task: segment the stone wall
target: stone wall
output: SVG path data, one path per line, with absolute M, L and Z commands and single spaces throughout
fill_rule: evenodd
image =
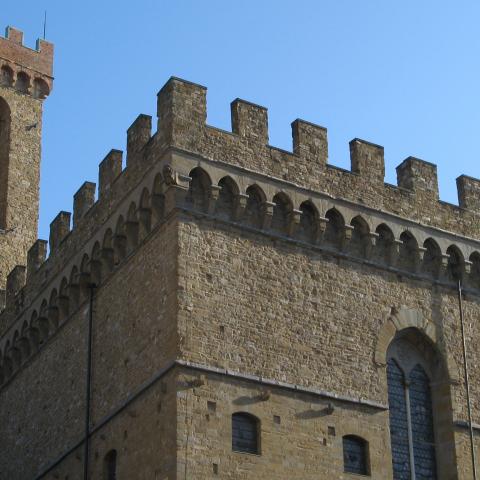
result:
M 188 222 L 181 225 L 180 244 L 180 284 L 182 291 L 179 313 L 179 329 L 183 339 L 181 358 L 199 364 L 206 364 L 224 370 L 321 390 L 334 396 L 373 401 L 383 405 L 388 405 L 385 364 L 374 360 L 382 334 L 395 312 L 407 308 L 416 311 L 414 323 L 398 324 L 399 320 L 393 320 L 399 328 L 418 328 L 430 336 L 447 364 L 450 401 L 439 408 L 448 409 L 449 422 L 467 419 L 465 391 L 463 384 L 462 358 L 456 290 L 433 286 L 424 281 L 414 281 L 354 262 L 325 255 L 300 245 L 296 246 L 269 235 L 248 234 L 233 226 L 224 226 L 217 222 Z M 480 361 L 473 346 L 478 341 L 471 322 L 480 314 L 477 298 L 468 298 L 464 305 L 467 316 L 471 366 Z M 480 379 L 473 368 L 470 377 L 474 411 L 479 412 Z M 377 450 L 371 445 L 370 455 L 388 457 L 388 453 Z M 383 469 L 372 465 L 372 474 L 385 478 Z M 388 438 L 388 417 L 383 416 L 382 431 Z M 227 397 L 222 401 L 233 403 L 237 397 Z
M 140 249 L 126 258 L 111 277 L 96 290 L 93 304 L 92 361 L 91 428 L 96 429 L 92 441 L 92 452 L 99 448 L 98 456 L 106 448 L 122 448 L 131 441 L 130 450 L 140 455 L 137 446 L 142 445 L 135 436 L 152 427 L 150 455 L 161 453 L 162 460 L 154 469 L 161 471 L 175 469 L 173 424 L 165 420 L 159 431 L 144 408 L 145 401 L 159 418 L 175 418 L 175 395 L 172 385 L 165 392 L 159 380 L 112 422 L 108 420 L 127 400 L 147 384 L 176 357 L 177 333 L 175 326 L 176 296 L 174 287 L 176 276 L 176 241 L 175 226 L 164 225 L 162 229 L 157 229 Z M 47 337 L 0 393 L 2 406 L 0 432 L 2 447 L 0 455 L 3 473 L 10 479 L 34 478 L 82 441 L 84 437 L 88 321 L 90 308 L 88 297 L 68 316 L 60 321 L 54 336 Z M 126 428 L 132 436 L 119 443 L 110 431 L 119 431 L 122 437 Z M 132 420 L 137 425 L 133 430 L 127 426 Z M 164 438 L 156 439 L 164 431 L 169 434 Z M 83 461 L 78 460 L 76 468 L 83 468 Z M 153 464 L 147 462 L 147 468 L 153 468 Z
M 358 478 L 357 474 L 343 474 L 343 460 L 342 437 L 349 434 L 359 435 L 369 441 L 371 478 L 381 480 L 391 477 L 391 463 L 385 460 L 389 457 L 389 435 L 385 425 L 388 421 L 388 412 L 355 405 L 349 405 L 298 392 L 288 391 L 273 387 L 269 391 L 269 400 L 261 400 L 266 388 L 249 382 L 223 378 L 211 373 L 202 386 L 186 390 L 178 400 L 177 422 L 179 443 L 178 456 L 178 478 L 199 479 L 211 478 L 234 479 L 272 478 L 279 479 L 312 479 L 324 478 L 349 479 Z M 231 415 L 236 412 L 248 412 L 260 420 L 260 455 L 232 452 L 232 434 Z M 185 383 L 191 382 L 194 377 L 191 372 L 185 372 L 181 377 Z
M 60 212 L 50 225 L 50 255 L 46 259 L 46 242 L 39 240 L 28 251 L 26 268 L 18 265 L 8 276 L 6 308 L 0 316 L 0 434 L 7 446 L 0 450 L 0 462 L 7 465 L 8 478 L 82 478 L 85 401 L 86 341 L 90 291 L 94 286 L 90 469 L 94 478 L 102 478 L 103 459 L 110 449 L 117 449 L 119 478 L 318 478 L 353 478 L 343 472 L 342 435 L 357 434 L 368 442 L 372 478 L 391 478 L 386 371 L 387 348 L 397 333 L 414 332 L 418 348 L 435 352 L 436 439 L 442 450 L 440 479 L 465 478 L 469 469 L 466 403 L 456 287 L 459 277 L 464 287 L 474 420 L 478 420 L 480 388 L 474 321 L 479 312 L 480 278 L 480 243 L 478 239 L 478 180 L 465 177 L 458 179 L 460 206 L 439 203 L 435 166 L 411 157 L 398 167 L 398 186 L 384 184 L 383 148 L 355 138 L 351 143 L 352 172 L 328 166 L 326 129 L 298 120 L 292 124 L 293 149 L 286 153 L 268 145 L 267 109 L 237 99 L 232 104 L 232 133 L 206 126 L 206 89 L 191 83 L 172 78 L 158 94 L 158 131 L 151 135 L 151 118 L 141 114 L 128 129 L 126 168 L 122 168 L 122 152 L 112 149 L 99 165 L 98 199 L 92 182 L 84 182 L 73 198 L 73 229 L 70 212 Z M 261 420 L 262 455 L 248 456 L 231 452 L 231 414 L 246 410 Z
M 0 257 L 0 288 L 5 289 L 7 276 L 16 265 L 26 263 L 26 253 L 37 237 L 39 194 L 40 157 L 42 105 L 41 101 L 7 88 L 0 87 L 0 96 L 9 106 L 11 122 L 10 130 L 9 157 L 1 160 L 8 162 L 8 178 L 4 177 L 6 194 L 1 196 L 4 203 L 0 202 L 2 231 L 0 233 L 0 245 L 3 253 Z

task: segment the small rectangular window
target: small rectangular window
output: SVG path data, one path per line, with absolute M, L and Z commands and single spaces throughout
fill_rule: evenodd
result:
M 343 438 L 344 471 L 348 473 L 352 473 L 364 475 L 369 475 L 368 460 L 368 445 L 366 441 L 359 437 L 351 435 L 343 436 Z
M 247 413 L 236 413 L 232 415 L 232 451 L 256 454 L 259 454 L 259 423 L 256 417 Z

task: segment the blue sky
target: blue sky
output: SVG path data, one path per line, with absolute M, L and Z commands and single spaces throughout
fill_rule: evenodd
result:
M 348 142 L 356 136 L 385 146 L 386 181 L 396 184 L 395 166 L 410 155 L 438 164 L 441 199 L 457 204 L 455 180 L 461 173 L 480 178 L 477 147 L 480 127 L 480 1 L 414 0 L 391 1 L 385 0 L 246 0 L 242 1 L 200 0 L 73 1 L 29 0 L 22 2 L 1 2 L 0 26 L 12 25 L 23 30 L 28 47 L 42 34 L 44 9 L 48 10 L 47 39 L 55 44 L 55 87 L 45 104 L 39 237 L 48 239 L 49 223 L 60 210 L 72 210 L 72 195 L 85 180 L 97 181 L 98 163 L 111 148 L 125 148 L 126 129 L 140 112 L 155 116 L 156 93 L 172 74 L 208 86 L 208 123 L 230 130 L 230 102 L 237 96 L 269 108 L 270 144 L 291 150 L 291 122 L 298 117 L 329 128 L 329 163 L 350 169 Z

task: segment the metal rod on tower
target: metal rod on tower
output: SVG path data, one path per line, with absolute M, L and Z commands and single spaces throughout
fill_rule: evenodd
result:
M 47 11 L 45 10 L 44 15 L 44 19 L 43 34 L 43 38 L 45 41 L 46 37 L 46 32 L 47 16 Z
M 470 438 L 470 444 L 472 465 L 473 471 L 473 479 L 477 480 L 476 462 L 476 458 L 474 442 L 474 435 L 473 430 L 471 406 L 469 382 L 467 358 L 466 344 L 464 324 L 462 293 L 461 279 L 459 277 L 458 284 L 458 298 L 460 315 L 461 327 L 462 340 L 463 348 L 463 357 L 465 381 L 467 399 L 468 417 L 469 428 Z

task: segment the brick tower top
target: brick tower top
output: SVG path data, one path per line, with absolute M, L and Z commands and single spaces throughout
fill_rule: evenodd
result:
M 5 38 L 0 37 L 0 76 L 3 84 L 8 84 L 23 91 L 23 93 L 29 93 L 39 98 L 45 98 L 51 91 L 53 84 L 53 56 L 54 48 L 52 43 L 41 39 L 37 40 L 35 50 L 27 47 L 23 45 L 23 32 L 11 27 L 7 27 Z
M 41 148 L 43 100 L 50 94 L 53 84 L 53 45 L 43 40 L 37 40 L 36 50 L 23 46 L 23 32 L 8 26 L 5 38 L 0 38 L 0 290 L 5 288 L 7 281 L 7 275 L 17 264 L 25 264 L 28 249 L 37 237 Z M 2 295 L 0 291 L 0 306 L 2 302 Z

